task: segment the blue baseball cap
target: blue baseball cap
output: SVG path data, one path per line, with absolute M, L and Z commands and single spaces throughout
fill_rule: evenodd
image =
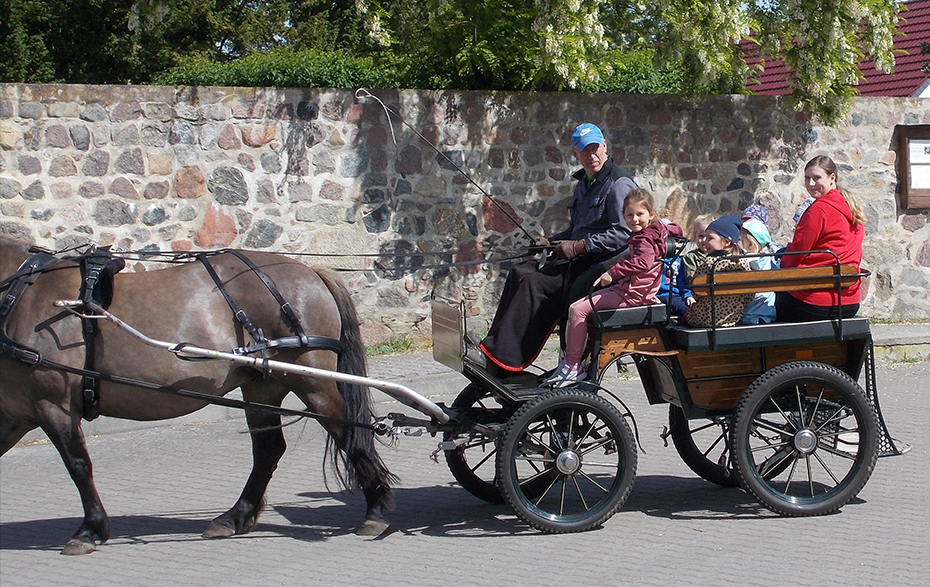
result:
M 585 123 L 578 126 L 573 133 L 571 141 L 572 147 L 580 151 L 590 144 L 595 143 L 599 144 L 604 142 L 604 137 L 602 132 L 596 125 L 589 123 Z
M 743 221 L 742 227 L 763 247 L 767 245 L 771 242 L 771 236 L 765 224 L 756 217 L 751 217 L 748 219 Z

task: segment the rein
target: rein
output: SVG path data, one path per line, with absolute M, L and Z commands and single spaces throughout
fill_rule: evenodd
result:
M 212 395 L 175 386 L 164 385 L 70 366 L 46 359 L 37 352 L 32 350 L 34 360 L 28 364 L 38 367 L 46 367 L 56 371 L 60 371 L 80 376 L 159 392 L 202 401 L 211 404 L 246 410 L 257 410 L 282 415 L 304 418 L 308 417 L 317 421 L 339 423 L 373 431 L 380 436 L 389 433 L 391 428 L 382 422 L 377 422 L 370 424 L 354 422 L 321 414 L 307 410 L 296 410 L 278 406 Z
M 385 112 L 390 129 L 393 143 L 397 143 L 391 118 L 392 114 L 419 137 L 425 143 L 442 156 L 446 163 L 457 171 L 474 186 L 491 202 L 522 232 L 529 238 L 530 242 L 535 242 L 535 238 L 524 228 L 522 224 L 468 174 L 457 165 L 447 154 L 442 151 L 396 112 L 390 108 L 379 98 L 364 88 L 358 88 L 355 93 L 356 98 L 370 98 L 379 103 Z

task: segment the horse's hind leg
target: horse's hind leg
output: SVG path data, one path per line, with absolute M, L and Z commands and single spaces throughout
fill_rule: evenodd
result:
M 286 449 L 286 442 L 281 427 L 281 419 L 278 415 L 265 412 L 246 410 L 246 416 L 252 442 L 253 463 L 251 472 L 238 500 L 231 509 L 213 520 L 203 534 L 205 538 L 227 537 L 237 534 L 247 533 L 255 527 L 264 502 L 264 494 L 279 461 Z M 244 397 L 249 397 L 247 386 L 243 385 Z M 267 397 L 260 400 L 250 399 L 268 403 Z
M 110 536 L 110 523 L 94 484 L 91 461 L 87 450 L 80 419 L 67 412 L 60 406 L 41 400 L 37 405 L 35 412 L 40 426 L 59 452 L 66 467 L 79 492 L 83 506 L 85 515 L 83 523 L 62 550 L 62 554 L 73 555 L 90 553 L 94 551 L 97 543 L 104 543 Z
M 326 383 L 332 387 L 325 389 L 322 385 L 304 400 L 315 411 L 338 419 L 347 418 L 347 423 L 337 423 L 330 421 L 321 422 L 332 440 L 344 456 L 346 469 L 344 481 L 349 489 L 361 488 L 366 498 L 367 507 L 365 521 L 357 531 L 358 535 L 375 536 L 382 534 L 390 525 L 386 515 L 391 508 L 393 494 L 391 485 L 397 478 L 389 472 L 375 449 L 373 430 L 360 426 L 354 426 L 352 422 L 368 424 L 371 418 L 367 397 L 367 389 L 347 384 L 341 386 L 342 394 L 338 392 L 335 385 Z M 346 412 L 354 412 L 355 416 L 346 417 Z

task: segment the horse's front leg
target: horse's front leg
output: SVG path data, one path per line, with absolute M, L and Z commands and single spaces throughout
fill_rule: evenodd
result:
M 98 494 L 93 481 L 92 466 L 82 429 L 80 416 L 73 415 L 58 405 L 43 400 L 37 403 L 36 416 L 39 424 L 59 452 L 66 467 L 79 492 L 85 514 L 83 523 L 62 550 L 62 554 L 70 555 L 87 554 L 95 550 L 97 544 L 105 542 L 110 536 L 110 522 Z
M 286 449 L 286 442 L 281 427 L 281 418 L 277 415 L 247 410 L 246 416 L 252 442 L 253 467 L 249 477 L 236 504 L 229 510 L 213 520 L 203 534 L 205 538 L 227 537 L 248 532 L 256 526 L 259 515 L 264 505 L 264 494 L 279 461 Z

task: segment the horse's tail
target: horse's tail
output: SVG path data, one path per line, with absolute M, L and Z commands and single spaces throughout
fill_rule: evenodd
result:
M 387 494 L 391 493 L 390 485 L 398 479 L 389 471 L 375 448 L 373 430 L 364 427 L 348 425 L 345 430 L 343 451 L 334 450 L 332 435 L 327 438 L 327 451 L 341 482 L 349 489 L 373 490 Z M 323 269 L 317 269 L 318 274 L 333 296 L 339 311 L 341 326 L 340 340 L 342 347 L 337 363 L 337 370 L 344 373 L 365 376 L 367 372 L 365 358 L 365 349 L 361 337 L 355 305 L 346 287 L 334 272 Z M 337 382 L 338 390 L 346 404 L 346 419 L 351 422 L 367 425 L 373 421 L 370 392 L 367 386 L 342 382 Z

